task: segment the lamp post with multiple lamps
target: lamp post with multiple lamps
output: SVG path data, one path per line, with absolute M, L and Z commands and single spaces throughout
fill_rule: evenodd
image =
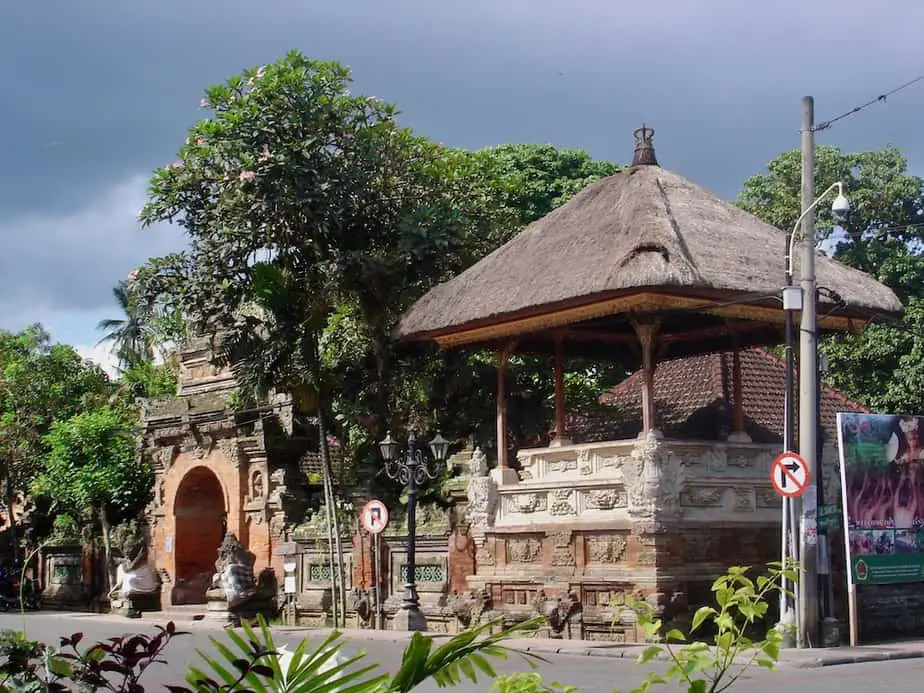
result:
M 394 619 L 394 629 L 406 631 L 427 631 L 426 619 L 420 608 L 416 582 L 416 500 L 417 488 L 436 477 L 436 471 L 430 468 L 427 451 L 417 439 L 415 431 L 412 427 L 409 431 L 406 449 L 402 451 L 399 443 L 392 438 L 390 430 L 379 444 L 380 452 L 385 464 L 385 471 L 388 477 L 407 487 L 407 554 L 403 601 L 401 606 Z M 446 460 L 450 443 L 438 431 L 435 436 L 427 445 L 430 455 L 439 464 Z

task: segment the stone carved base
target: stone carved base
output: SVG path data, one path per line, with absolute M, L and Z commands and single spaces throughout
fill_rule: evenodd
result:
M 427 620 L 424 614 L 419 608 L 413 609 L 406 609 L 402 607 L 396 612 L 392 622 L 393 630 L 397 631 L 416 632 L 425 632 L 428 630 L 427 625 Z

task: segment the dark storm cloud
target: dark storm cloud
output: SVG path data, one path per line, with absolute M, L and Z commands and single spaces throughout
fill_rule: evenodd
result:
M 507 141 L 537 141 L 586 148 L 598 157 L 625 161 L 631 154 L 633 129 L 645 121 L 654 126 L 661 163 L 731 198 L 742 181 L 782 150 L 798 146 L 799 100 L 804 93 L 816 94 L 820 119 L 841 112 L 923 70 L 915 51 L 924 8 L 913 2 L 848 3 L 831 0 L 743 3 L 738 0 L 684 0 L 625 3 L 608 0 L 470 0 L 464 3 L 354 0 L 164 0 L 153 4 L 120 0 L 47 0 L 3 4 L 0 17 L 0 225 L 6 247 L 0 266 L 0 311 L 11 303 L 85 309 L 109 305 L 109 287 L 146 255 L 175 247 L 178 236 L 139 232 L 119 201 L 130 200 L 132 212 L 140 206 L 144 177 L 155 167 L 172 160 L 188 126 L 201 115 L 197 108 L 202 88 L 248 66 L 268 62 L 294 47 L 313 57 L 339 60 L 353 67 L 357 89 L 399 103 L 406 122 L 424 134 L 453 145 L 476 147 Z M 874 148 L 894 141 L 917 163 L 924 160 L 916 131 L 924 95 L 921 87 L 840 123 L 820 140 L 849 149 Z

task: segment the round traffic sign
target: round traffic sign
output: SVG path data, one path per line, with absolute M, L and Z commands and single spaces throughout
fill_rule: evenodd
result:
M 770 478 L 774 489 L 779 495 L 791 498 L 801 496 L 808 487 L 810 478 L 808 465 L 804 459 L 796 453 L 790 452 L 785 452 L 776 457 L 771 467 Z
M 379 500 L 370 500 L 363 508 L 361 514 L 361 522 L 364 528 L 372 534 L 377 534 L 382 532 L 387 526 L 389 519 L 389 514 L 387 509 L 383 502 Z

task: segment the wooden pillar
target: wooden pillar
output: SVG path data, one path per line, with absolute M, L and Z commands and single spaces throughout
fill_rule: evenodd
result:
M 658 327 L 658 322 L 633 322 L 633 327 L 640 343 L 643 376 L 642 399 L 643 431 L 646 434 L 655 430 L 655 413 L 654 376 L 657 363 L 655 349 L 655 344 Z
M 736 323 L 732 320 L 727 320 L 726 324 L 732 345 L 732 431 L 727 440 L 733 442 L 752 442 L 745 430 L 745 418 L 743 396 L 743 384 L 740 353 L 740 343 L 739 336 L 736 330 Z
M 564 380 L 563 359 L 564 355 L 563 342 L 563 337 L 557 336 L 555 342 L 554 371 L 555 401 L 555 437 L 552 443 L 557 446 L 570 444 L 567 438 L 566 421 L 566 405 L 564 387 Z
M 508 468 L 507 419 L 505 377 L 507 364 L 514 347 L 511 343 L 498 352 L 497 369 L 497 387 L 496 406 L 497 428 L 497 452 L 498 468 L 503 469 Z
M 743 402 L 743 394 L 740 353 L 740 349 L 736 343 L 733 353 L 733 365 L 732 369 L 733 387 L 733 433 L 739 435 L 745 433 L 745 420 Z

